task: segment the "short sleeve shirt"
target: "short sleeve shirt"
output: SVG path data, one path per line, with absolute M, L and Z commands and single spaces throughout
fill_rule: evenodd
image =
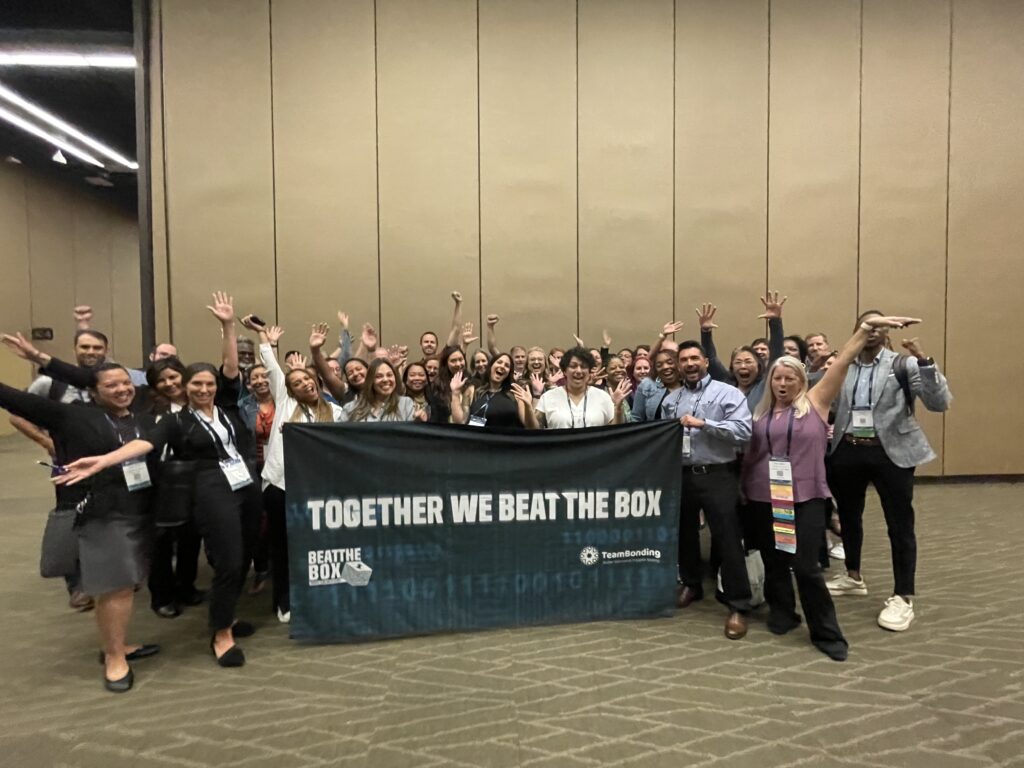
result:
M 578 404 L 573 402 L 565 388 L 555 388 L 544 393 L 538 401 L 535 410 L 544 415 L 547 428 L 553 429 L 577 428 L 603 426 L 613 423 L 614 417 L 614 406 L 610 396 L 602 390 L 589 386 L 584 397 Z

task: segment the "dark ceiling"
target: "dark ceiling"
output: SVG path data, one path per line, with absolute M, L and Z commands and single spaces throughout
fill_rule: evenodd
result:
M 135 82 L 133 69 L 12 67 L 0 67 L 0 83 L 130 159 L 136 159 Z M 132 52 L 133 40 L 132 0 L 0 0 L 0 50 L 67 49 L 84 52 L 92 50 Z M 15 157 L 25 165 L 77 185 L 86 184 L 85 178 L 98 176 L 112 183 L 114 187 L 93 187 L 97 193 L 112 198 L 127 209 L 135 210 L 137 197 L 136 175 L 112 161 L 103 160 L 107 170 L 103 171 L 69 156 L 67 165 L 58 164 L 51 159 L 57 149 L 52 145 L 0 120 L 0 158 Z

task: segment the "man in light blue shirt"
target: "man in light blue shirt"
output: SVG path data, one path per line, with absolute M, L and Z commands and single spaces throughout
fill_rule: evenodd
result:
M 747 632 L 745 613 L 750 609 L 751 594 L 747 575 L 738 509 L 739 499 L 739 478 L 736 464 L 737 454 L 751 437 L 752 419 L 744 394 L 735 387 L 712 379 L 708 373 L 709 361 L 702 345 L 694 340 L 679 344 L 679 365 L 683 386 L 669 394 L 661 404 L 661 417 L 678 419 L 684 431 L 681 462 L 683 475 L 680 523 L 679 566 L 683 586 L 678 603 L 680 609 L 703 597 L 699 529 L 699 511 L 703 508 L 715 548 L 721 556 L 722 594 L 719 599 L 731 608 L 724 632 L 729 639 L 741 639 Z

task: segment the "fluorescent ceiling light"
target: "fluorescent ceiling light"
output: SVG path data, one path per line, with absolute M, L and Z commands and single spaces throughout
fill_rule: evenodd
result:
M 71 155 L 93 165 L 103 168 L 103 164 L 93 156 L 69 144 L 65 141 L 49 133 L 19 116 L 0 106 L 0 118 L 23 130 L 48 142 Z
M 29 66 L 34 67 L 85 68 L 89 67 L 100 68 L 133 69 L 137 66 L 134 54 L 99 53 L 75 53 L 56 51 L 0 51 L 0 66 Z
M 92 149 L 130 169 L 135 170 L 139 167 L 137 163 L 123 156 L 112 149 L 67 123 L 33 103 L 28 101 L 6 86 L 0 85 L 0 98 L 6 100 L 61 131 L 68 136 L 73 137 Z

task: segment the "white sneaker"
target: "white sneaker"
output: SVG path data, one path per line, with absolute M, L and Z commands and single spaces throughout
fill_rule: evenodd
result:
M 844 544 L 840 541 L 833 545 L 829 550 L 829 557 L 836 560 L 845 561 L 845 551 Z
M 878 616 L 877 622 L 880 627 L 893 631 L 903 631 L 909 628 L 914 618 L 913 603 L 898 595 L 893 595 L 885 600 L 885 606 Z
M 278 608 L 277 612 L 277 616 L 280 623 L 286 624 L 290 623 L 290 611 L 286 612 L 282 612 L 282 610 Z
M 826 585 L 831 595 L 835 596 L 850 595 L 867 595 L 868 591 L 864 579 L 857 580 L 850 577 L 849 575 L 840 573 L 828 580 Z

